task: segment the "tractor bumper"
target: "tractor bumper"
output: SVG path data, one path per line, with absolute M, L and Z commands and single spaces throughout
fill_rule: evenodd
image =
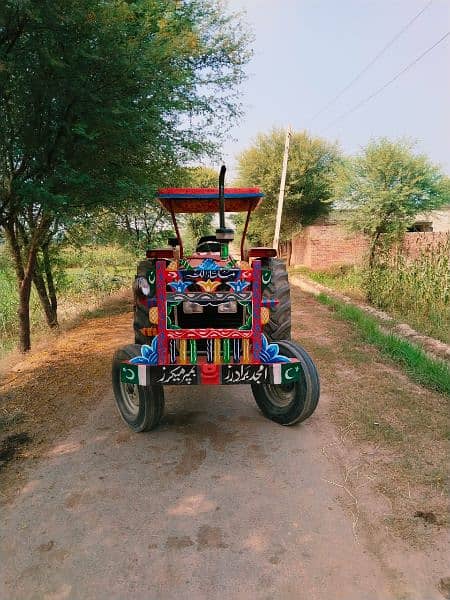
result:
M 299 380 L 301 371 L 299 362 L 292 358 L 289 362 L 266 364 L 214 364 L 206 363 L 194 365 L 190 364 L 150 365 L 138 365 L 127 362 L 123 363 L 120 370 L 121 381 L 125 383 L 144 386 L 155 385 L 218 385 L 241 384 L 288 384 Z

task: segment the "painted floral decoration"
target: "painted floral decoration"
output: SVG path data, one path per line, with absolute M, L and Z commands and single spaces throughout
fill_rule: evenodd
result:
M 207 281 L 198 281 L 197 284 L 203 291 L 209 292 L 213 292 L 219 287 L 222 285 L 221 281 L 212 281 L 208 279 Z
M 170 282 L 167 284 L 176 292 L 183 293 L 191 284 L 190 282 L 186 282 L 179 280 L 178 281 Z
M 290 362 L 289 358 L 285 356 L 279 354 L 279 348 L 278 344 L 274 343 L 269 344 L 265 335 L 263 333 L 262 338 L 262 349 L 260 353 L 260 361 L 263 363 L 283 363 Z
M 219 264 L 214 261 L 214 260 L 210 258 L 207 258 L 202 261 L 202 263 L 198 265 L 197 269 L 206 270 L 216 270 L 220 268 Z
M 241 280 L 236 280 L 238 281 L 231 282 L 227 282 L 228 285 L 237 293 L 243 292 L 250 284 L 250 282 Z
M 180 258 L 179 262 L 181 267 L 186 270 L 193 270 L 193 268 L 187 260 L 183 258 Z
M 130 360 L 130 363 L 135 364 L 150 365 L 154 365 L 158 363 L 158 353 L 157 349 L 158 343 L 158 335 L 152 341 L 151 345 L 141 345 L 141 356 L 135 357 Z

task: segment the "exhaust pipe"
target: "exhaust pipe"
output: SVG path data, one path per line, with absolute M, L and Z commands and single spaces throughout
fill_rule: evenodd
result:
M 226 228 L 225 223 L 225 207 L 224 188 L 224 184 L 226 169 L 225 165 L 222 165 L 219 176 L 219 227 L 216 231 L 216 238 L 221 244 L 221 258 L 225 259 L 229 257 L 229 250 L 228 245 L 234 238 L 234 229 Z
M 222 165 L 220 170 L 219 179 L 219 225 L 220 229 L 225 229 L 225 213 L 224 190 L 224 183 L 226 170 L 226 166 Z

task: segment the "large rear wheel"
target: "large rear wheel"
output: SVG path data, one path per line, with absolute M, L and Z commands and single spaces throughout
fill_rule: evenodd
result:
M 120 348 L 114 355 L 112 367 L 112 379 L 114 395 L 119 412 L 122 418 L 131 429 L 136 432 L 141 432 L 153 429 L 158 425 L 163 415 L 164 409 L 164 395 L 162 386 L 140 386 L 121 382 L 120 371 L 122 362 L 141 355 L 141 345 L 133 344 Z
M 264 261 L 262 267 L 271 270 L 271 280 L 269 285 L 264 288 L 263 297 L 269 299 L 279 299 L 278 305 L 270 310 L 270 320 L 264 327 L 264 333 L 270 341 L 286 340 L 291 338 L 291 310 L 290 287 L 285 262 L 280 259 L 271 258 Z
M 318 404 L 320 393 L 320 384 L 317 370 L 309 354 L 301 347 L 290 341 L 277 341 L 282 355 L 298 359 L 301 370 L 299 381 L 288 384 L 252 384 L 252 391 L 256 402 L 263 414 L 268 418 L 282 425 L 291 425 L 303 421 L 313 414 Z
M 143 345 L 144 344 L 150 345 L 153 339 L 153 336 L 144 335 L 143 330 L 149 330 L 152 326 L 149 320 L 149 309 L 138 302 L 137 298 L 135 295 L 134 316 L 133 325 L 134 331 L 135 343 Z M 138 263 L 136 277 L 142 277 L 147 278 L 147 274 L 154 266 L 154 261 L 147 259 Z
M 142 333 L 142 330 L 150 329 L 152 326 L 149 320 L 149 315 L 148 308 L 136 303 L 134 309 L 134 318 L 133 325 L 135 337 L 135 344 L 145 345 L 144 344 L 150 345 L 153 339 L 153 336 L 147 336 Z

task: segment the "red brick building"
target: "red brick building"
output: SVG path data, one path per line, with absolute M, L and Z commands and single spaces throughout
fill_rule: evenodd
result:
M 304 266 L 313 270 L 326 270 L 336 266 L 362 264 L 368 252 L 368 241 L 365 236 L 351 233 L 342 225 L 338 224 L 309 225 L 292 237 L 291 241 L 281 244 L 281 255 L 287 259 L 288 265 Z M 403 241 L 403 251 L 412 258 L 416 257 L 423 250 L 445 242 L 450 234 L 444 231 L 438 232 L 410 232 L 405 235 Z

